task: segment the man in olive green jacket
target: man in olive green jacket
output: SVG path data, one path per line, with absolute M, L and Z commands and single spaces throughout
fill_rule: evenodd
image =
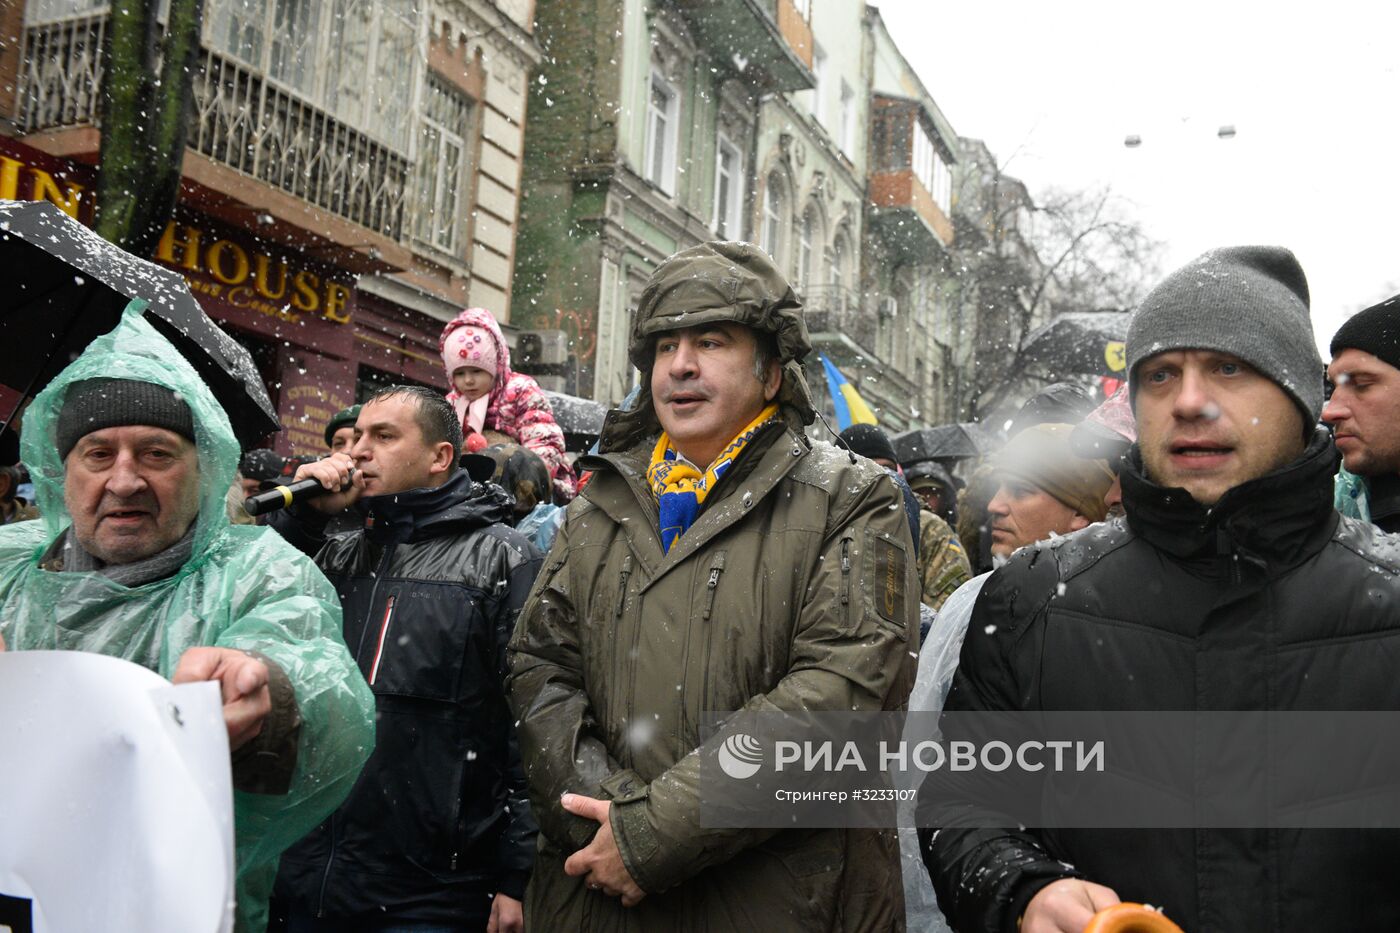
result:
M 510 688 L 532 800 L 543 832 L 525 908 L 528 929 L 583 931 L 791 930 L 804 931 L 902 930 L 905 916 L 894 831 L 719 829 L 703 825 L 700 723 L 703 711 L 842 711 L 902 708 L 908 695 L 918 644 L 919 589 L 908 522 L 894 481 L 876 465 L 806 439 L 802 428 L 815 417 L 800 363 L 811 347 L 798 300 L 764 252 L 742 243 L 710 243 L 678 253 L 658 267 L 642 296 L 629 351 L 647 386 L 635 411 L 610 413 L 598 455 L 583 462 L 594 478 L 574 503 L 517 624 L 509 652 Z

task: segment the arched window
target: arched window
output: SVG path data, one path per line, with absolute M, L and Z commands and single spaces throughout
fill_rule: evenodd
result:
M 761 245 L 776 262 L 780 261 L 782 219 L 785 201 L 783 183 L 777 173 L 771 173 L 767 180 L 764 202 Z

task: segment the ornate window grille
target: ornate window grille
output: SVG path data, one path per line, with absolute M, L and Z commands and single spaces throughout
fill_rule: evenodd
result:
M 188 148 L 397 241 L 417 222 L 405 220 L 410 172 L 409 141 L 418 116 L 413 97 L 418 69 L 416 9 L 411 0 L 333 0 L 334 23 L 318 18 L 320 4 L 303 0 L 214 0 L 210 4 L 202 73 L 196 77 Z M 107 13 L 71 14 L 99 6 L 86 0 L 39 0 L 26 25 L 15 120 L 22 133 L 98 123 Z M 317 67 L 332 42 L 342 56 L 339 69 Z
M 414 234 L 424 242 L 447 253 L 458 255 L 461 251 L 461 198 L 468 151 L 465 140 L 470 131 L 471 107 L 467 98 L 434 75 L 429 74 L 425 83 L 412 212 L 415 220 Z

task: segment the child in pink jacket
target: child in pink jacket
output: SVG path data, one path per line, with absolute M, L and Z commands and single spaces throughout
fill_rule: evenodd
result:
M 462 421 L 464 436 L 490 429 L 501 432 L 538 455 L 550 470 L 556 501 L 566 502 L 576 495 L 576 480 L 565 458 L 564 439 L 545 394 L 532 377 L 511 371 L 509 350 L 494 316 L 483 308 L 466 309 L 445 327 L 438 343 L 451 389 L 446 396 Z

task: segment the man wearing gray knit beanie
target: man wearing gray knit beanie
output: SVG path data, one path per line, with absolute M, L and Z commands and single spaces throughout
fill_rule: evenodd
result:
M 1400 709 L 1392 646 L 1400 644 L 1400 557 L 1378 530 L 1334 511 L 1331 484 L 1339 459 L 1328 432 L 1316 424 L 1323 397 L 1323 369 L 1313 342 L 1305 277 L 1292 253 L 1276 247 L 1240 247 L 1211 251 L 1166 278 L 1144 301 L 1127 335 L 1129 382 L 1138 438 L 1120 471 L 1125 516 L 1016 553 L 986 581 L 977 597 L 945 708 L 946 713 L 1035 710 L 1207 712 L 1237 710 L 1276 712 Z M 1400 860 L 1400 835 L 1359 810 L 1318 812 L 1340 800 L 1366 799 L 1363 762 L 1374 756 L 1374 736 L 1364 735 L 1342 755 L 1318 755 L 1309 787 L 1338 778 L 1325 794 L 1289 796 L 1290 821 L 1262 830 L 1241 807 L 1218 808 L 1220 787 L 1251 788 L 1239 801 L 1280 783 L 1287 745 L 1243 730 L 1229 755 L 1170 762 L 1192 776 L 1183 803 L 1195 820 L 1167 829 L 1145 799 L 1136 819 L 1101 829 L 1033 829 L 994 822 L 996 814 L 965 798 L 933 802 L 920 817 L 922 851 L 941 905 L 954 930 L 1082 931 L 1096 913 L 1122 900 L 1160 905 L 1185 931 L 1400 929 L 1400 890 L 1384 866 Z M 949 716 L 941 722 L 945 742 L 968 738 Z M 1016 785 L 1025 798 L 1036 799 L 1042 788 Z
M 1310 319 L 1308 286 L 1301 267 L 1290 251 L 1276 247 L 1235 247 L 1210 251 L 1173 273 L 1148 294 L 1132 321 L 1126 345 L 1131 399 L 1139 427 L 1139 446 L 1147 475 L 1160 484 L 1184 488 L 1203 505 L 1212 505 L 1227 491 L 1295 460 L 1313 435 L 1323 403 L 1323 365 L 1316 348 Z

